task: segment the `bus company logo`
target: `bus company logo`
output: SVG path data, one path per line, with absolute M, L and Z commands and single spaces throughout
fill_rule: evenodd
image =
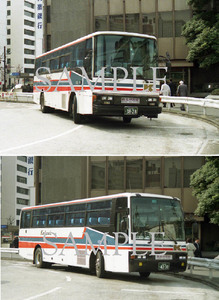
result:
M 92 249 L 93 253 L 96 255 L 99 249 L 104 249 L 103 255 L 109 255 L 107 252 L 107 238 L 108 232 L 103 233 L 102 239 L 98 241 L 98 245 L 93 243 L 87 231 L 84 233 L 86 241 L 85 244 L 85 252 L 81 253 L 78 248 L 77 243 L 74 238 L 71 231 L 70 232 L 61 251 L 60 256 L 64 256 L 64 250 L 69 247 L 74 248 L 77 256 L 84 256 L 88 255 L 88 249 Z M 119 247 L 123 247 L 127 246 L 128 240 L 129 238 L 127 234 L 123 232 L 113 232 L 115 236 L 115 250 L 113 256 L 118 255 L 122 255 L 119 252 Z M 44 243 L 53 247 L 54 247 L 54 251 L 52 253 L 48 253 L 43 247 L 44 254 L 51 256 L 56 254 L 58 250 L 57 244 L 51 241 L 51 237 L 49 241 L 46 236 L 50 236 L 53 235 L 57 239 L 57 233 L 53 232 L 40 231 L 43 235 L 43 239 Z M 160 235 L 164 237 L 165 233 L 163 232 L 149 232 L 150 236 L 150 256 L 156 256 L 155 249 L 155 235 Z M 133 251 L 131 255 L 136 255 L 136 238 L 137 232 L 132 232 L 133 242 L 133 246 L 132 244 Z M 122 243 L 119 243 L 119 235 L 122 236 L 126 240 Z M 159 240 L 159 247 L 162 247 L 163 242 Z M 160 256 L 165 255 L 166 251 L 162 253 L 158 252 Z M 144 256 L 147 255 L 148 251 L 140 255 Z M 111 246 L 113 245 L 108 245 Z
M 82 81 L 81 90 L 84 91 L 84 81 L 86 81 L 90 88 L 92 92 L 93 92 L 97 84 L 97 83 L 101 82 L 102 90 L 103 91 L 105 91 L 105 79 L 106 79 L 104 75 L 105 71 L 108 67 L 102 67 L 96 80 L 94 84 L 93 85 L 91 80 L 90 80 L 84 67 L 79 67 L 80 70 L 81 68 L 82 75 L 79 75 L 82 77 Z M 46 67 L 41 67 L 36 70 L 36 76 L 38 80 L 43 82 L 43 84 L 48 88 L 44 90 L 44 92 L 49 92 L 52 86 L 51 79 L 51 75 L 50 68 Z M 124 78 L 119 78 L 119 80 L 124 80 L 128 78 L 128 72 L 126 68 L 122 67 L 110 67 L 113 71 L 113 91 L 115 92 L 117 91 L 117 87 L 118 77 L 117 79 L 118 70 L 123 71 L 124 75 Z M 168 67 L 150 67 L 150 69 L 152 69 L 153 76 L 153 80 L 148 81 L 152 82 L 153 88 L 153 92 L 156 92 L 156 82 L 159 81 L 166 81 L 166 75 L 162 78 L 158 78 L 157 75 L 157 70 L 164 70 L 167 72 Z M 63 70 L 63 71 L 53 92 L 57 92 L 60 84 L 64 75 L 65 75 L 69 84 L 71 88 L 71 92 L 76 92 L 75 88 L 70 77 L 69 72 L 66 67 Z M 133 71 L 133 92 L 137 92 L 137 82 L 136 84 L 137 76 L 137 69 L 140 67 L 130 67 Z M 49 73 L 44 76 L 39 75 L 40 70 L 45 70 Z M 43 91 L 36 85 L 36 90 L 39 92 Z M 66 78 L 65 81 L 66 83 Z

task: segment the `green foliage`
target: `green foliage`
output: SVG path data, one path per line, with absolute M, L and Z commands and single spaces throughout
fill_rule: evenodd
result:
M 187 60 L 195 62 L 196 60 L 202 68 L 207 68 L 214 64 L 219 63 L 219 14 L 210 7 L 211 1 L 209 0 L 188 0 L 188 4 L 192 5 L 195 10 L 195 13 L 192 19 L 185 24 L 183 28 L 182 34 L 186 39 L 186 43 L 189 49 Z
M 216 89 L 212 91 L 211 94 L 212 95 L 219 95 L 219 89 Z
M 204 216 L 206 215 L 210 218 L 210 222 L 219 225 L 219 157 L 210 157 L 206 159 L 206 163 L 201 168 L 194 172 L 191 176 L 191 182 L 190 184 L 193 190 L 193 194 L 198 200 L 198 205 L 195 213 L 200 216 Z

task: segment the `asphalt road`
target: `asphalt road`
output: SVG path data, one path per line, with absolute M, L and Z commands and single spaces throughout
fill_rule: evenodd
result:
M 37 269 L 31 262 L 25 261 L 19 261 L 1 260 L 1 300 L 27 300 L 40 299 L 53 300 L 86 299 L 116 300 L 121 299 L 132 300 L 130 299 L 165 300 L 218 300 L 218 292 L 202 283 L 186 280 L 172 276 L 153 273 L 148 279 L 141 279 L 138 274 L 107 273 L 106 278 L 100 279 L 93 275 L 89 274 L 88 270 L 77 268 L 71 269 L 66 266 L 61 266 L 55 265 L 48 269 Z
M 168 113 L 162 113 L 158 118 L 151 121 L 144 117 L 133 119 L 131 124 L 124 124 L 121 118 L 97 118 L 89 120 L 82 125 L 76 125 L 67 113 L 57 111 L 53 113 L 43 114 L 40 110 L 39 106 L 35 104 L 13 103 L 0 102 L 0 126 L 1 130 L 0 141 L 0 155 L 110 155 L 211 155 L 219 153 L 219 144 L 218 129 L 212 125 L 197 119 L 192 119 Z

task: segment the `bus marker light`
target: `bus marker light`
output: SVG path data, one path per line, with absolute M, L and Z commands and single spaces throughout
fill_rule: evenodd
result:
M 144 265 L 143 264 L 142 262 L 139 262 L 139 265 L 140 267 Z

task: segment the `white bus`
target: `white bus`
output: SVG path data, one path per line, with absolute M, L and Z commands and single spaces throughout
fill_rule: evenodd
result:
M 154 76 L 152 67 L 157 67 L 157 43 L 156 38 L 152 36 L 134 33 L 120 32 L 96 32 L 79 39 L 43 54 L 36 58 L 35 68 L 36 73 L 34 79 L 34 101 L 40 104 L 43 113 L 48 112 L 55 109 L 67 111 L 73 118 L 75 123 L 82 123 L 85 117 L 94 115 L 99 116 L 116 116 L 123 117 L 124 122 L 129 123 L 132 118 L 136 118 L 143 115 L 149 118 L 157 118 L 161 111 L 159 93 L 156 89 L 157 80 L 153 86 Z
M 117 272 L 139 272 L 140 276 L 148 277 L 152 271 L 160 273 L 169 271 L 178 272 L 186 271 L 187 257 L 184 230 L 184 220 L 180 199 L 160 195 L 140 193 L 125 193 L 101 197 L 84 199 L 65 202 L 22 208 L 19 235 L 19 254 L 26 259 L 32 259 L 34 264 L 38 267 L 43 267 L 52 264 L 62 264 L 87 268 L 99 277 L 103 277 L 106 271 Z

